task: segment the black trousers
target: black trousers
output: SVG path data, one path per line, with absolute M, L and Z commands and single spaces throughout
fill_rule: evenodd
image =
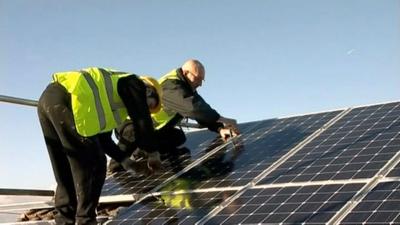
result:
M 39 99 L 38 114 L 57 185 L 55 196 L 55 208 L 57 212 L 55 218 L 56 224 L 96 224 L 96 209 L 104 182 L 106 170 L 106 157 L 99 144 L 96 137 L 85 138 L 79 135 L 76 130 L 72 113 L 71 108 L 70 96 L 60 84 L 51 83 L 45 90 Z

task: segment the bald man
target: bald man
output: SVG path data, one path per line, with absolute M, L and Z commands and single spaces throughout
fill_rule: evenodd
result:
M 236 120 L 221 116 L 218 112 L 211 107 L 197 92 L 197 88 L 201 87 L 203 82 L 205 79 L 205 70 L 203 64 L 199 61 L 194 59 L 190 59 L 183 64 L 181 68 L 175 69 L 162 77 L 159 81 L 163 89 L 166 93 L 163 97 L 163 105 L 159 113 L 151 115 L 157 130 L 162 130 L 166 128 L 173 128 L 184 118 L 189 118 L 197 121 L 201 125 L 207 127 L 212 131 L 219 132 L 222 138 L 227 138 L 227 135 L 237 135 L 238 131 L 237 127 Z
M 170 153 L 179 150 L 179 146 L 183 144 L 186 140 L 184 132 L 180 129 L 177 126 L 183 118 L 189 118 L 195 120 L 201 125 L 206 127 L 211 131 L 218 133 L 225 141 L 229 138 L 240 134 L 237 125 L 236 120 L 222 116 L 214 109 L 198 94 L 197 89 L 202 85 L 205 78 L 205 71 L 204 67 L 200 61 L 194 59 L 190 59 L 184 63 L 181 67 L 171 71 L 158 80 L 163 90 L 162 107 L 158 113 L 152 115 L 153 122 L 156 129 L 156 137 L 163 148 L 159 153 Z M 127 121 L 118 131 L 120 138 L 119 144 L 122 149 L 129 152 L 133 152 L 136 147 L 131 145 L 128 141 L 134 132 L 131 123 Z M 110 172 L 122 170 L 122 167 L 118 167 L 115 162 L 111 162 L 109 169 Z

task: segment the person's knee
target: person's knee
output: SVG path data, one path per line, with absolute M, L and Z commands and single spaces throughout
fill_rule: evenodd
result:
M 180 135 L 179 133 L 177 140 L 178 140 L 178 146 L 181 145 L 182 145 L 186 142 L 186 138 L 185 131 L 184 133 L 181 129 L 180 131 Z
M 174 148 L 179 146 L 185 143 L 186 139 L 185 133 L 180 129 L 174 128 L 163 128 L 165 129 L 156 130 L 156 136 L 160 143 L 160 144 L 166 148 Z
M 176 142 L 176 146 L 179 146 L 185 143 L 186 141 L 186 136 L 184 132 L 182 130 L 178 129 L 177 129 L 175 137 L 176 139 L 175 138 Z

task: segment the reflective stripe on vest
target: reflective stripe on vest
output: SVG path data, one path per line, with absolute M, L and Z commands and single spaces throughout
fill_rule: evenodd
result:
M 125 108 L 125 106 L 122 102 L 122 101 L 118 103 L 114 101 L 113 95 L 114 91 L 113 85 L 112 83 L 111 76 L 116 75 L 121 75 L 125 74 L 126 77 L 126 73 L 115 72 L 112 74 L 109 72 L 101 68 L 99 68 L 99 69 L 103 75 L 104 80 L 107 93 L 108 100 L 110 104 L 113 114 L 114 118 L 117 123 L 117 124 L 121 124 L 123 122 L 118 112 L 119 109 Z
M 88 72 L 84 71 L 81 71 L 83 75 L 91 89 L 94 96 L 94 100 L 96 108 L 99 125 L 101 130 L 105 129 L 106 125 L 105 117 L 103 108 L 101 103 L 99 91 L 95 82 Z
M 117 83 L 120 78 L 131 75 L 126 73 L 107 70 L 99 68 L 90 68 L 77 72 L 68 72 L 54 73 L 53 78 L 54 82 L 61 83 L 71 95 L 71 103 L 76 129 L 79 134 L 86 137 L 96 135 L 96 134 L 110 131 L 115 128 L 128 117 L 127 111 L 117 92 Z
M 164 127 L 170 120 L 174 118 L 177 113 L 175 112 L 166 111 L 163 104 L 162 105 L 160 110 L 158 113 L 150 115 L 152 116 L 152 117 L 155 129 L 158 130 Z M 167 80 L 180 80 L 178 76 L 177 70 L 173 70 L 162 77 L 158 80 L 161 86 Z

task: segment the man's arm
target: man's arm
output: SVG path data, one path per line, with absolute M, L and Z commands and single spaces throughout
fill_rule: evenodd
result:
M 230 137 L 233 137 L 239 134 L 239 131 L 237 127 L 236 120 L 228 118 L 222 116 L 215 110 L 196 92 L 194 92 L 185 85 L 185 83 L 179 80 L 167 80 L 163 85 L 163 89 L 164 93 L 163 102 L 164 106 L 167 110 L 171 110 L 177 112 L 184 117 L 188 117 L 197 121 L 200 125 L 205 126 L 210 130 L 220 134 L 223 139 L 226 140 Z
M 123 102 L 127 109 L 129 115 L 133 123 L 135 131 L 135 136 L 138 147 L 150 153 L 157 151 L 159 146 L 156 138 L 146 99 L 146 87 L 143 82 L 136 77 L 132 75 L 119 79 L 117 86 L 119 94 Z
M 187 87 L 185 85 L 182 81 L 178 80 L 166 80 L 163 85 L 163 103 L 166 110 L 171 110 L 176 112 L 185 117 L 188 117 L 197 121 L 202 125 L 208 126 L 215 126 L 216 121 L 220 118 L 219 113 L 215 110 L 196 92 L 194 92 Z
M 144 175 L 148 176 L 152 173 L 151 168 L 139 162 L 134 161 L 130 159 L 130 153 L 129 155 L 125 152 L 121 151 L 119 148 L 112 139 L 111 136 L 112 132 L 106 132 L 108 133 L 104 133 L 98 134 L 98 140 L 104 152 L 105 153 L 115 160 L 120 163 L 123 168 L 127 171 L 138 175 Z

